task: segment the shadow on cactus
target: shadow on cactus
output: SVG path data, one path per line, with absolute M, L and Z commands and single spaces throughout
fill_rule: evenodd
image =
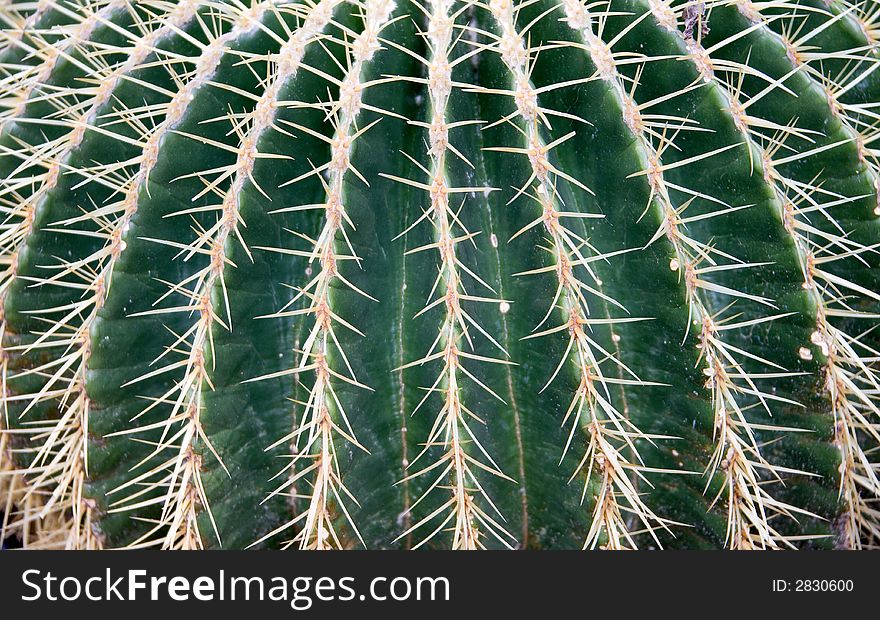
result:
M 0 453 L 2 538 L 28 548 L 652 548 L 865 548 L 880 545 L 880 148 L 880 7 L 859 0 L 598 0 L 231 0 L 2 2 L 0 49 L 0 323 L 3 408 Z

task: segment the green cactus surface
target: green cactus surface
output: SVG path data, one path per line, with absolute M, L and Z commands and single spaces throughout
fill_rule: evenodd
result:
M 42 0 L 0 2 L 0 502 L 2 537 L 28 548 L 565 549 L 686 548 L 690 549 L 869 548 L 880 545 L 880 7 L 876 0 Z

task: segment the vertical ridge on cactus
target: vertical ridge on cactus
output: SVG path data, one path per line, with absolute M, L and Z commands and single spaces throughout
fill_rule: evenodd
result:
M 502 548 L 832 548 L 865 549 L 880 545 L 880 121 L 880 9 L 875 2 L 834 0 L 189 0 L 0 2 L 0 486 L 1 538 L 18 537 L 26 548 Z

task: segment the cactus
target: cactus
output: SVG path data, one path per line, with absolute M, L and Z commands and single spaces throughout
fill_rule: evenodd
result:
M 880 152 L 880 5 L 870 0 L 183 0 L 44 0 L 0 3 L 0 389 L 0 506 L 3 534 L 30 548 L 669 548 L 868 548 L 880 544 Z

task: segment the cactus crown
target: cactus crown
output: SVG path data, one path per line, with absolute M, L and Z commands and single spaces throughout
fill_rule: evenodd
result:
M 872 0 L 184 0 L 43 0 L 0 3 L 0 386 L 3 395 L 0 472 L 3 538 L 14 533 L 29 547 L 201 547 L 404 548 L 867 547 L 880 542 L 880 258 L 880 6 Z

